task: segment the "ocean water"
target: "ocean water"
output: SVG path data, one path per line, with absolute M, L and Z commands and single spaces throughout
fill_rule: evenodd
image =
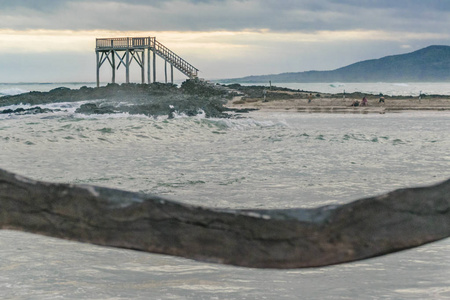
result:
M 46 92 L 59 87 L 66 87 L 72 89 L 78 89 L 83 86 L 91 87 L 95 87 L 97 83 L 91 82 L 75 82 L 57 83 L 59 82 L 54 83 L 0 83 L 0 96 L 15 95 L 23 93 L 32 92 L 30 91 Z
M 339 204 L 409 186 L 434 184 L 450 177 L 450 112 L 412 112 L 377 114 L 319 114 L 254 112 L 231 119 L 179 118 L 167 120 L 127 114 L 85 116 L 74 111 L 82 103 L 59 103 L 48 105 L 53 108 L 62 108 L 60 112 L 31 115 L 0 115 L 0 167 L 38 180 L 90 184 L 156 194 L 181 202 L 212 207 L 241 208 L 275 208 L 314 207 L 330 204 Z M 0 299 L 411 299 L 450 299 L 450 238 L 407 251 L 363 261 L 321 268 L 282 270 L 249 269 L 198 262 L 186 259 L 82 244 L 24 233 L 2 230 L 0 234 Z
M 376 95 L 381 94 L 389 96 L 410 96 L 417 97 L 420 95 L 450 95 L 450 82 L 417 82 L 395 83 L 384 82 L 366 83 L 345 83 L 335 82 L 333 83 L 274 83 L 275 86 L 285 87 L 293 89 L 298 89 L 308 91 L 312 91 L 324 93 L 329 93 L 333 94 L 346 92 L 347 93 L 358 92 Z M 269 86 L 269 82 L 264 85 Z
M 331 83 L 274 83 L 276 86 L 309 91 L 313 91 L 323 93 L 338 93 L 347 92 L 345 93 L 359 92 L 377 95 L 381 93 L 390 96 L 412 96 L 416 97 L 421 94 L 430 95 L 450 95 L 450 82 L 418 82 L 392 83 L 386 82 L 364 83 L 348 83 L 335 82 Z M 33 91 L 39 91 L 44 92 L 59 87 L 65 87 L 73 89 L 77 89 L 83 86 L 91 87 L 95 87 L 97 83 L 91 82 L 77 82 L 59 83 L 0 83 L 0 96 L 13 95 Z M 269 83 L 264 84 L 256 83 L 256 85 L 264 85 L 269 86 Z M 175 84 L 181 85 L 181 81 L 175 81 Z M 108 83 L 101 83 L 102 87 Z

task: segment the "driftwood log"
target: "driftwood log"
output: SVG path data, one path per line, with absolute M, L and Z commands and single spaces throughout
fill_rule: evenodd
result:
M 450 236 L 450 180 L 435 186 L 397 190 L 381 196 L 364 199 L 340 206 L 327 206 L 311 209 L 265 210 L 246 210 L 212 209 L 178 203 L 155 196 L 85 185 L 57 184 L 36 181 L 0 170 L 0 228 L 19 230 L 60 238 L 108 246 L 179 256 L 202 261 L 260 268 L 295 268 L 323 266 L 364 259 L 406 249 L 442 239 Z

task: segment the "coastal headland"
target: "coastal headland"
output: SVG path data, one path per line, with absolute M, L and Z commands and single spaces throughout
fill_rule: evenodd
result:
M 47 92 L 32 92 L 11 96 L 0 97 L 0 114 L 26 114 L 49 113 L 56 111 L 47 107 L 42 109 L 42 105 L 59 102 L 83 102 L 76 112 L 84 114 L 111 114 L 118 113 L 141 114 L 149 116 L 166 116 L 170 118 L 177 114 L 189 116 L 203 114 L 207 117 L 216 118 L 229 117 L 236 113 L 244 113 L 252 110 L 273 111 L 347 113 L 380 113 L 410 110 L 433 110 L 437 111 L 450 110 L 450 96 L 441 95 L 399 96 L 377 95 L 358 93 L 346 93 L 330 94 L 311 91 L 297 90 L 273 86 L 269 88 L 257 85 L 251 86 L 236 84 L 223 85 L 210 83 L 206 81 L 196 79 L 183 82 L 180 87 L 172 84 L 153 83 L 149 84 L 111 84 L 97 88 L 82 87 L 79 89 L 57 88 Z M 26 107 L 9 107 L 25 103 Z M 368 99 L 364 106 L 363 98 Z

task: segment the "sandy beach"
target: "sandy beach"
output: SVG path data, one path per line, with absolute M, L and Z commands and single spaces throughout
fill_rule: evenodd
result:
M 450 110 L 450 97 L 446 96 L 441 96 L 405 97 L 394 97 L 384 96 L 384 102 L 380 102 L 380 97 L 375 95 L 367 95 L 367 105 L 351 106 L 356 101 L 361 102 L 363 95 L 359 94 L 351 94 L 345 96 L 341 94 L 323 94 L 303 92 L 281 91 L 267 91 L 265 101 L 263 97 L 250 97 L 244 94 L 235 97 L 227 103 L 227 107 L 234 109 L 255 109 L 270 111 L 320 112 L 337 113 L 376 113 L 395 112 L 409 110 L 432 110 L 437 111 Z

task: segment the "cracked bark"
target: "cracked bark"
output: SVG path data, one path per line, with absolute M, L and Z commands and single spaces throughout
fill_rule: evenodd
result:
M 179 256 L 203 261 L 259 268 L 295 268 L 324 266 L 364 259 L 410 248 L 445 238 L 450 236 L 450 180 L 435 186 L 397 190 L 381 196 L 363 199 L 339 206 L 328 206 L 311 209 L 267 210 L 233 210 L 198 207 L 171 201 L 155 196 L 91 186 L 37 182 L 0 169 L 0 228 L 19 230 L 60 238 L 101 245 Z

